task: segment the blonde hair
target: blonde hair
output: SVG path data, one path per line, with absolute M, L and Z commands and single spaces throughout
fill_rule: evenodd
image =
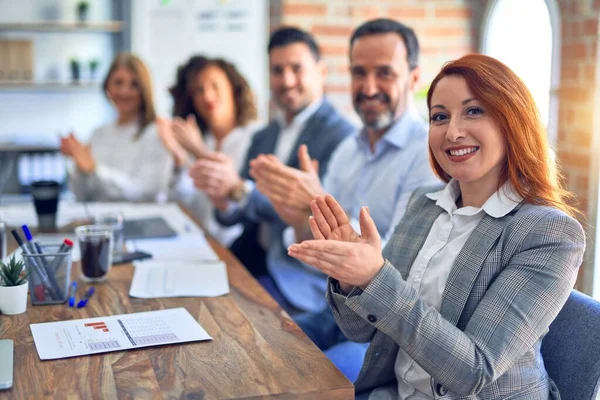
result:
M 103 82 L 103 89 L 105 94 L 107 94 L 108 84 L 110 77 L 118 68 L 123 67 L 127 68 L 134 76 L 137 81 L 141 96 L 140 119 L 140 128 L 136 136 L 137 139 L 147 126 L 156 120 L 156 115 L 153 98 L 152 85 L 151 77 L 148 69 L 142 60 L 136 56 L 130 53 L 120 53 L 115 57 Z

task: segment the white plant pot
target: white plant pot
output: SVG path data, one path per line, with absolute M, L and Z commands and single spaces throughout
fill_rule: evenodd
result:
M 26 281 L 18 286 L 0 286 L 0 312 L 5 315 L 12 315 L 25 313 L 27 306 L 28 282 Z

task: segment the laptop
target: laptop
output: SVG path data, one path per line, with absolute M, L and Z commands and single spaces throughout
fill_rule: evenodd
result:
M 168 238 L 177 236 L 177 232 L 161 217 L 147 217 L 149 218 L 135 219 L 127 219 L 123 221 L 124 229 L 124 236 L 125 240 L 151 238 Z

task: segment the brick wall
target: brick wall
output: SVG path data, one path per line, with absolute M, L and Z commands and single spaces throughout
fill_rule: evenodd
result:
M 397 19 L 415 29 L 422 47 L 421 65 L 423 70 L 421 83 L 423 88 L 431 81 L 444 62 L 476 50 L 479 24 L 483 10 L 480 0 L 438 0 L 432 1 L 408 0 L 271 0 L 271 26 L 294 25 L 309 31 L 314 34 L 323 51 L 324 59 L 328 66 L 328 78 L 326 84 L 326 94 L 340 110 L 355 118 L 349 93 L 350 78 L 348 71 L 349 37 L 354 28 L 367 20 L 379 17 L 388 17 Z
M 485 8 L 489 0 L 271 0 L 271 22 L 272 28 L 281 24 L 296 25 L 312 32 L 322 46 L 325 60 L 329 67 L 329 75 L 326 86 L 327 94 L 341 111 L 354 115 L 349 94 L 348 55 L 348 40 L 351 30 L 366 20 L 378 17 L 391 17 L 399 20 L 416 29 L 422 48 L 421 65 L 423 69 L 422 86 L 426 87 L 444 62 L 469 52 L 478 50 L 481 25 Z M 600 9 L 600 0 L 546 0 L 557 2 L 560 11 L 561 31 L 561 62 L 559 98 L 558 133 L 556 148 L 567 186 L 577 197 L 576 207 L 584 214 L 581 219 L 588 237 L 587 251 L 577 285 L 580 290 L 591 293 L 592 285 L 600 169 L 600 99 L 599 25 Z
M 558 0 L 561 16 L 562 31 L 561 77 L 559 97 L 558 140 L 557 146 L 558 154 L 567 182 L 568 188 L 578 196 L 577 207 L 585 215 L 584 224 L 588 238 L 587 250 L 583 267 L 580 272 L 578 288 L 590 294 L 592 286 L 594 250 L 597 219 L 599 165 L 597 161 L 600 135 L 600 117 L 597 111 L 600 105 L 598 93 L 598 70 L 600 65 L 598 59 L 600 0 Z

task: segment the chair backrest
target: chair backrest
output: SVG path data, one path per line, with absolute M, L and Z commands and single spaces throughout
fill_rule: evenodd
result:
M 563 308 L 550 326 L 549 331 L 543 340 L 541 350 L 547 372 L 557 385 L 561 395 L 562 400 L 595 400 L 599 393 L 600 385 L 600 302 L 577 291 L 573 290 Z

